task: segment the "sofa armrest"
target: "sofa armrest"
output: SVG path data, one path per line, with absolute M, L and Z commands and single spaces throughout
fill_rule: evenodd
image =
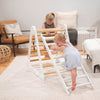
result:
M 7 35 L 11 35 L 12 40 L 12 44 L 14 44 L 14 34 L 16 33 L 6 33 Z M 4 33 L 4 35 L 5 35 L 5 34 Z
M 14 35 L 16 33 L 5 33 L 8 35 Z M 5 34 L 4 33 L 4 35 L 5 35 Z

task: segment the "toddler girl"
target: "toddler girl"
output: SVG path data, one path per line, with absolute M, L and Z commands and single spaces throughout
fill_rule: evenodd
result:
M 72 46 L 71 43 L 70 44 L 67 40 L 66 42 L 66 38 L 64 34 L 63 33 L 59 33 L 55 35 L 54 41 L 57 45 L 57 47 L 53 46 L 49 46 L 50 49 L 54 50 L 58 50 L 63 51 L 63 55 L 65 60 L 64 65 L 64 66 L 66 69 L 71 71 L 72 83 L 72 91 L 75 89 L 76 85 L 76 81 L 77 71 L 77 67 L 80 66 L 81 66 L 81 56 L 77 49 Z
M 47 13 L 45 20 L 46 20 L 43 25 L 42 27 L 43 29 L 48 28 L 56 28 L 56 26 L 54 22 L 55 16 L 55 14 L 53 13 L 49 13 L 48 15 Z M 42 34 L 47 34 L 48 37 L 49 35 L 50 37 L 51 33 L 55 33 L 56 35 L 56 32 L 45 32 Z M 48 52 L 46 55 L 45 53 L 45 58 L 48 58 L 49 57 Z M 45 41 L 49 43 L 53 42 L 53 40 L 47 40 L 49 41 Z M 46 49 L 45 46 L 44 49 Z
M 46 21 L 44 23 L 42 27 L 43 29 L 46 28 L 56 28 L 56 26 L 54 22 L 55 16 L 55 14 L 54 13 L 50 13 L 46 15 Z M 46 32 L 47 35 L 50 35 L 50 32 Z

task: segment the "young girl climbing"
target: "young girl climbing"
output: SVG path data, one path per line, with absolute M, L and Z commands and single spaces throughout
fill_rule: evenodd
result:
M 77 71 L 77 67 L 80 66 L 81 66 L 81 56 L 78 50 L 74 47 L 72 45 L 70 42 L 66 41 L 66 38 L 64 34 L 63 33 L 59 33 L 55 35 L 54 40 L 54 42 L 58 45 L 55 47 L 56 46 L 52 46 L 50 45 L 49 47 L 50 49 L 55 50 L 63 51 L 63 55 L 65 60 L 64 64 L 63 64 L 66 69 L 71 71 L 72 83 L 72 91 L 75 90 L 76 84 Z

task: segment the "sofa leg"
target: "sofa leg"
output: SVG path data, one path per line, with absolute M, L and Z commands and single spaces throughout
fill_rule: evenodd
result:
M 94 68 L 94 73 L 95 73 L 97 65 L 95 65 Z
M 89 55 L 87 53 L 87 59 L 89 59 Z

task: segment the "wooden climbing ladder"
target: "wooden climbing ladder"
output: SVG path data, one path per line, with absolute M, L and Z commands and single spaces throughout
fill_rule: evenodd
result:
M 67 26 L 65 25 L 64 24 L 63 28 L 59 28 L 47 29 L 36 30 L 36 27 L 34 26 L 31 27 L 30 38 L 29 44 L 28 59 L 28 68 L 29 68 L 34 71 L 34 73 L 38 76 L 43 79 L 45 78 L 45 75 L 57 73 L 67 94 L 70 94 L 70 90 L 72 86 L 70 86 L 66 83 L 69 81 L 71 81 L 71 77 L 66 78 L 61 74 L 66 73 L 69 71 L 67 70 L 62 66 L 62 62 L 57 61 L 57 59 L 63 59 L 63 56 L 58 53 L 57 51 L 51 50 L 50 50 L 48 46 L 51 45 L 55 45 L 56 47 L 56 44 L 54 43 L 48 43 L 47 41 L 53 40 L 54 38 L 54 33 L 51 33 L 51 36 L 47 36 L 40 33 L 47 32 L 54 32 L 61 31 L 67 36 L 67 40 L 65 41 L 69 41 L 69 38 L 67 30 Z M 90 84 L 93 89 L 93 85 L 88 75 L 83 66 L 82 64 L 81 66 L 77 68 L 78 71 L 77 72 L 79 73 L 77 77 L 77 79 L 84 78 L 86 78 L 88 82 L 80 83 L 82 84 L 77 84 L 76 88 L 77 87 L 85 86 Z M 55 70 L 54 71 L 44 72 L 45 68 L 51 68 L 52 66 Z M 39 66 L 37 70 L 36 68 L 37 66 L 35 65 L 36 63 L 32 65 L 32 63 L 33 63 L 36 62 L 40 65 Z M 47 58 L 46 59 L 43 55 L 47 54 L 48 52 L 49 57 Z M 45 63 L 50 60 L 51 63 L 47 64 L 43 64 Z M 58 66 L 63 67 L 63 70 L 58 68 L 60 67 Z M 32 54 L 32 52 L 37 52 L 37 54 Z M 81 76 L 79 72 L 81 70 L 82 72 Z M 35 40 L 33 41 L 32 38 L 35 37 Z M 36 42 L 34 46 L 32 42 Z M 35 47 L 38 49 L 33 50 L 34 48 Z M 34 57 L 36 57 L 37 55 L 37 58 L 34 59 Z M 45 47 L 47 49 L 44 49 L 44 45 Z M 39 47 L 43 47 L 42 49 Z

